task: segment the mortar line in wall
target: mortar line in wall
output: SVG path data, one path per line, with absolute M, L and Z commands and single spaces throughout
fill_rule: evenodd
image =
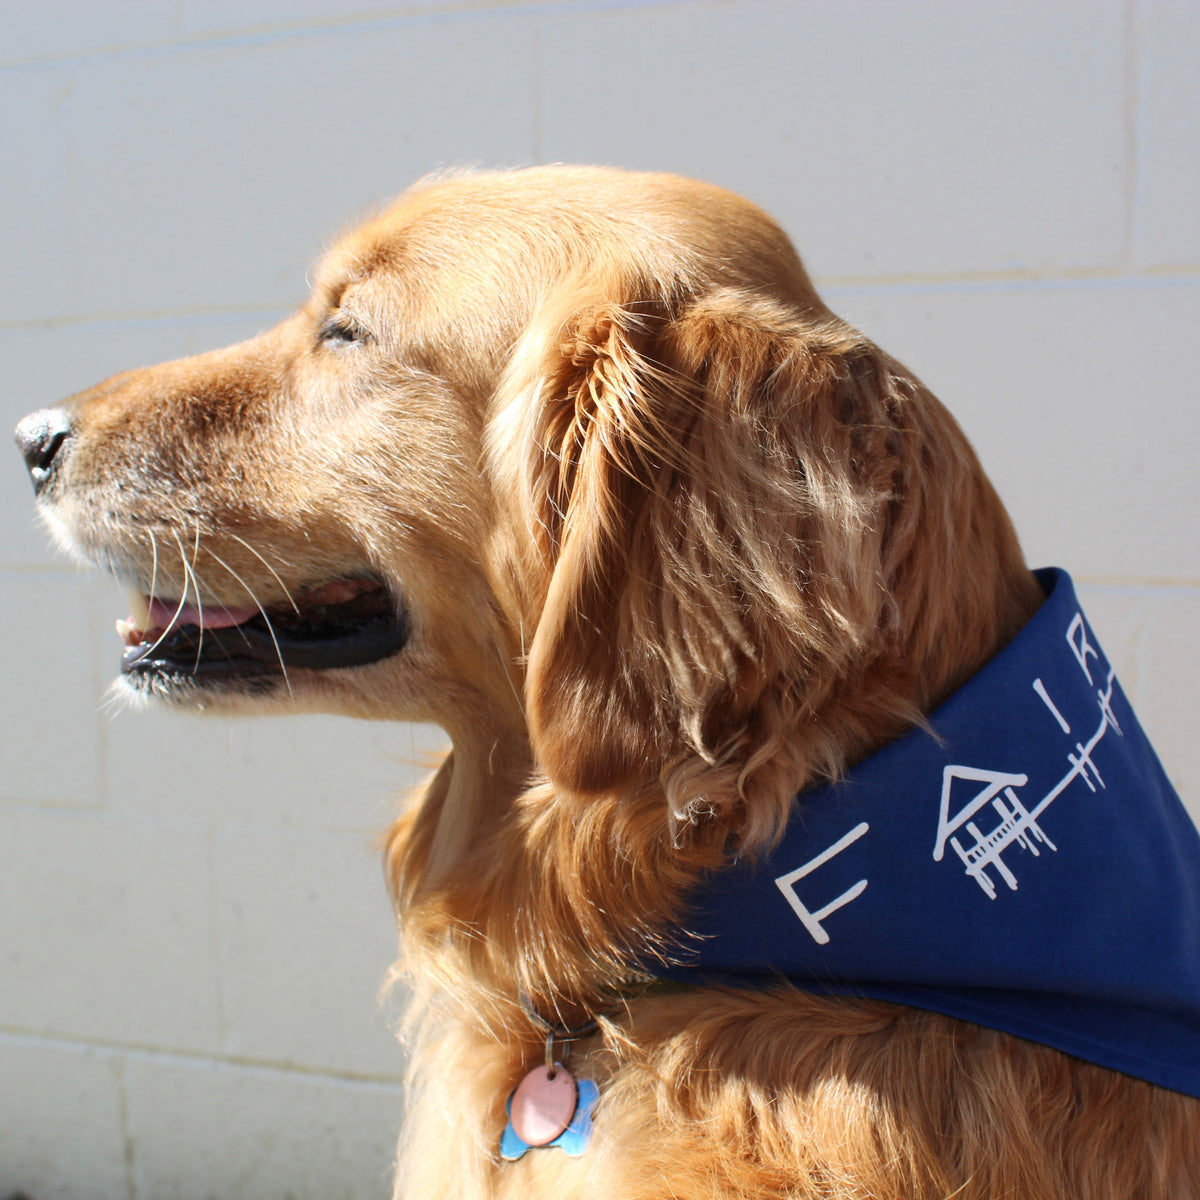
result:
M 147 1047 L 100 1038 L 83 1038 L 34 1032 L 0 1024 L 0 1040 L 75 1052 L 109 1054 L 130 1060 L 139 1059 L 174 1065 L 228 1067 L 290 1078 L 357 1084 L 392 1089 L 405 1087 L 401 1074 L 392 1075 L 369 1073 L 277 1062 L 225 1053 L 212 1053 L 175 1048 Z M 398 1057 L 402 1053 L 397 1042 Z
M 52 329 L 85 326 L 152 324 L 164 325 L 207 322 L 254 317 L 273 323 L 278 322 L 292 310 L 288 308 L 266 309 L 257 306 L 244 308 L 233 307 L 104 313 L 87 313 L 14 320 L 0 320 L 0 332 L 22 332 L 41 329 Z
M 885 277 L 813 275 L 814 284 L 822 294 L 835 290 L 857 294 L 977 292 L 988 293 L 1029 290 L 1039 291 L 1098 290 L 1109 288 L 1185 287 L 1200 284 L 1200 265 L 1187 264 L 1167 269 L 1156 269 L 1134 273 L 1066 272 L 1054 275 L 1006 273 L 968 275 L 924 276 L 918 275 Z
M 532 138 L 533 162 L 540 165 L 543 160 L 543 135 L 544 131 L 543 112 L 543 102 L 542 21 L 537 21 L 534 26 L 532 39 L 533 45 L 532 79 L 533 95 L 533 123 Z
M 93 718 L 96 736 L 96 777 L 94 781 L 94 793 L 99 807 L 107 810 L 109 799 L 109 729 L 111 724 L 104 701 L 96 706 Z M 111 670 L 106 670 L 107 644 L 98 637 L 89 638 L 92 680 L 98 694 L 106 699 L 110 696 Z M 91 578 L 88 591 L 93 629 L 101 629 L 100 592 L 96 578 Z
M 118 1058 L 119 1102 L 119 1112 L 123 1142 L 127 1192 L 130 1200 L 138 1200 L 138 1193 L 136 1181 L 136 1151 L 130 1117 L 125 1056 Z
M 1134 705 L 1139 709 L 1147 707 L 1148 697 L 1143 694 L 1143 687 L 1149 655 L 1151 628 L 1151 613 L 1147 605 L 1137 605 L 1134 611 L 1134 626 L 1129 642 L 1133 666 L 1133 677 L 1129 685 L 1129 694 Z M 1122 687 L 1126 686 L 1123 678 Z
M 501 19 L 526 18 L 552 12 L 566 13 L 644 8 L 671 8 L 694 4 L 696 0 L 531 0 L 499 6 L 491 0 L 450 0 L 440 5 L 418 8 L 385 5 L 342 16 L 332 12 L 306 21 L 265 23 L 169 35 L 141 42 L 127 41 L 65 53 L 48 53 L 0 60 L 0 71 L 83 65 L 139 57 L 155 57 L 176 52 L 270 43 L 330 34 L 366 32 L 406 25 L 431 24 L 474 17 Z
M 1101 575 L 1076 574 L 1072 577 L 1077 586 L 1103 590 L 1114 593 L 1134 594 L 1147 596 L 1163 592 L 1170 592 L 1176 595 L 1187 595 L 1194 592 L 1200 595 L 1200 580 L 1155 578 L 1143 579 Z
M 79 568 L 69 564 L 60 564 L 49 562 L 40 565 L 28 562 L 0 562 L 0 575 L 21 576 L 26 576 L 43 574 L 52 575 L 59 579 L 65 576 L 71 576 L 80 574 Z
M 1200 283 L 1200 263 L 1144 269 L 1136 272 L 1071 270 L 1050 275 L 1034 272 L 984 272 L 942 275 L 913 273 L 890 276 L 814 275 L 814 281 L 821 290 L 852 290 L 863 293 L 965 291 L 994 292 L 1024 289 L 1064 290 L 1075 288 L 1190 286 Z M 292 310 L 255 308 L 182 309 L 123 313 L 89 313 L 8 321 L 0 319 L 0 333 L 94 326 L 172 325 L 255 317 L 274 325 Z
M 223 923 L 223 911 L 220 901 L 216 842 L 218 834 L 218 822 L 214 821 L 209 824 L 206 838 L 207 860 L 212 918 L 210 929 L 212 960 L 215 965 L 216 981 L 216 1009 L 218 1041 L 223 1050 L 228 1046 L 230 1034 L 227 998 L 227 974 L 225 966 Z
M 82 579 L 86 579 L 92 576 L 93 572 L 68 561 L 58 562 L 49 560 L 42 564 L 26 561 L 0 562 L 0 575 L 25 575 L 50 574 L 56 576 L 70 575 Z M 34 501 L 31 494 L 29 502 L 32 506 Z
M 1140 168 L 1140 143 L 1141 103 L 1140 72 L 1141 68 L 1140 27 L 1138 8 L 1140 0 L 1126 0 L 1125 13 L 1125 60 L 1124 64 L 1126 100 L 1125 123 L 1125 147 L 1126 167 L 1125 188 L 1125 261 L 1129 270 L 1133 272 L 1136 259 L 1137 231 L 1141 201 Z

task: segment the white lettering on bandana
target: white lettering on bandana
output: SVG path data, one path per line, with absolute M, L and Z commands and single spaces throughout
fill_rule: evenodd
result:
M 1165 775 L 1079 607 L 1070 579 L 1061 570 L 1038 573 L 1048 599 L 1013 641 L 928 718 L 933 732 L 914 730 L 866 759 L 837 784 L 804 791 L 780 846 L 758 866 L 735 865 L 711 878 L 696 895 L 679 960 L 663 973 L 679 980 L 759 983 L 783 976 L 806 989 L 865 995 L 922 1007 L 1013 1033 L 1174 1089 L 1200 1096 L 1200 837 Z

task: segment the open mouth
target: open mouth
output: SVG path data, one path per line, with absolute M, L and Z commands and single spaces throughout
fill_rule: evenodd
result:
M 366 665 L 399 652 L 408 641 L 409 627 L 405 613 L 382 584 L 370 578 L 342 578 L 298 591 L 291 601 L 262 610 L 257 606 L 222 606 L 134 595 L 134 615 L 115 624 L 126 645 L 122 662 L 122 674 L 136 678 L 175 676 L 206 682 L 224 677 L 252 678 L 285 674 L 292 668 L 322 670 Z

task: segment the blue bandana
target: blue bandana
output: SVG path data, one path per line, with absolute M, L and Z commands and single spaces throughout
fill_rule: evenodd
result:
M 1081 611 L 1068 575 L 1052 569 L 1038 574 L 1048 599 L 1011 644 L 929 717 L 934 732 L 914 730 L 856 766 L 841 783 L 804 791 L 781 845 L 756 867 L 736 864 L 709 879 L 697 894 L 682 962 L 664 973 L 683 981 L 766 982 L 781 976 L 808 990 L 860 995 L 903 1003 L 992 1027 L 1184 1093 L 1200 1097 L 1200 836 L 1168 781 Z

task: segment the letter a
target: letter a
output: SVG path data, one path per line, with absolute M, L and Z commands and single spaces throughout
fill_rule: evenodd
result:
M 952 765 L 945 768 L 941 795 L 938 834 L 933 854 L 934 861 L 942 861 L 947 839 L 1007 787 L 1020 787 L 1028 783 L 1028 776 L 974 768 L 958 765 Z M 954 783 L 958 779 L 985 784 L 951 819 L 949 811 L 951 793 Z

